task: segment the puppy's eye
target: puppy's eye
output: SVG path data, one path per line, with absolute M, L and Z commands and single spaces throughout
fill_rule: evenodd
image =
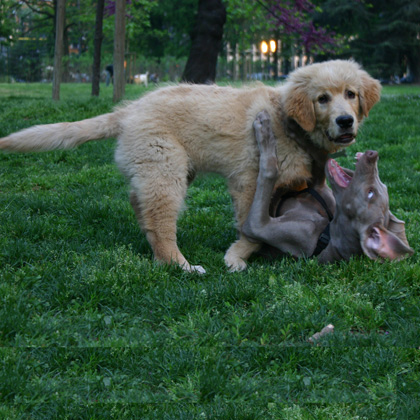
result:
M 326 104 L 329 100 L 329 99 L 328 95 L 325 94 L 318 97 L 318 102 L 321 104 Z
M 350 99 L 354 99 L 356 96 L 355 92 L 348 90 L 347 93 L 347 97 Z
M 374 196 L 375 194 L 373 190 L 374 189 L 371 189 L 368 191 L 368 195 L 367 196 L 370 201 Z

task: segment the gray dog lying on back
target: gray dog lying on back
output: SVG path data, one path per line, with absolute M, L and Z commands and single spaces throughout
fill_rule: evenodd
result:
M 380 181 L 377 168 L 378 154 L 375 150 L 357 154 L 356 171 L 341 168 L 334 159 L 328 159 L 325 168 L 325 174 L 314 177 L 316 181 L 310 187 L 294 193 L 286 195 L 272 194 L 278 174 L 276 152 L 276 142 L 272 129 L 269 115 L 263 111 L 257 117 L 254 123 L 254 130 L 260 152 L 260 166 L 256 193 L 247 219 L 242 229 L 243 233 L 251 239 L 264 242 L 284 254 L 300 257 L 318 255 L 319 262 L 330 262 L 338 260 L 348 260 L 351 256 L 364 254 L 373 259 L 384 259 L 397 260 L 413 253 L 406 239 L 404 222 L 396 218 L 389 210 L 389 199 L 386 186 Z M 326 184 L 325 175 L 331 185 L 332 191 Z

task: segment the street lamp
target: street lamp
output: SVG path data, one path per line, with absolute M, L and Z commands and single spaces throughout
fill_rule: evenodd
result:
M 261 51 L 264 55 L 265 54 L 268 52 L 268 48 L 269 48 L 267 43 L 266 41 L 262 41 L 261 44 L 260 49 L 261 47 Z
M 269 42 L 265 41 L 262 41 L 260 47 L 261 51 L 263 54 L 267 54 L 268 52 L 275 53 L 277 49 L 277 42 L 274 40 L 270 40 Z
M 273 54 L 277 51 L 277 41 L 273 40 L 268 41 L 263 40 L 261 43 L 260 47 L 261 51 L 264 55 L 267 55 L 268 67 L 269 73 L 270 71 L 270 53 Z M 276 62 L 276 58 L 274 61 Z
M 270 51 L 273 53 L 275 53 L 277 49 L 277 42 L 274 40 L 270 40 L 269 43 L 270 47 Z

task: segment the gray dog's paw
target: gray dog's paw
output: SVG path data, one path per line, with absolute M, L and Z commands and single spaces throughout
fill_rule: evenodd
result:
M 272 129 L 270 116 L 265 109 L 257 114 L 257 116 L 254 122 L 254 130 L 257 143 L 261 153 L 267 152 L 270 153 L 276 152 L 276 141 Z
M 254 122 L 254 129 L 255 135 L 260 152 L 261 155 L 265 154 L 269 155 L 276 155 L 276 139 L 273 132 L 271 122 L 271 118 L 267 111 L 263 109 L 257 116 Z
M 254 130 L 260 132 L 264 135 L 264 134 L 271 130 L 270 125 L 271 121 L 270 116 L 266 110 L 263 110 L 257 114 L 256 118 L 253 124 L 254 128 Z
M 257 116 L 254 122 L 254 128 L 255 136 L 260 153 L 260 170 L 263 175 L 268 178 L 275 178 L 278 176 L 277 155 L 277 142 L 272 130 L 270 114 L 266 110 L 262 110 Z
M 264 121 L 270 120 L 270 116 L 266 109 L 262 111 L 257 114 L 257 115 L 256 119 L 261 121 L 262 122 L 266 122 Z

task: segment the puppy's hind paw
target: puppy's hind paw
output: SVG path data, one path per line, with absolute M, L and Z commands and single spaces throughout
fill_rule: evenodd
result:
M 198 265 L 191 265 L 193 266 L 189 266 L 191 267 L 190 272 L 195 272 L 201 274 L 206 274 L 206 271 L 202 266 Z
M 206 270 L 200 265 L 192 265 L 188 263 L 184 263 L 186 264 L 181 265 L 181 267 L 184 271 L 188 271 L 190 273 L 206 274 Z
M 206 271 L 202 266 L 198 265 L 192 265 L 187 262 L 179 266 L 185 271 L 191 273 L 206 274 Z

